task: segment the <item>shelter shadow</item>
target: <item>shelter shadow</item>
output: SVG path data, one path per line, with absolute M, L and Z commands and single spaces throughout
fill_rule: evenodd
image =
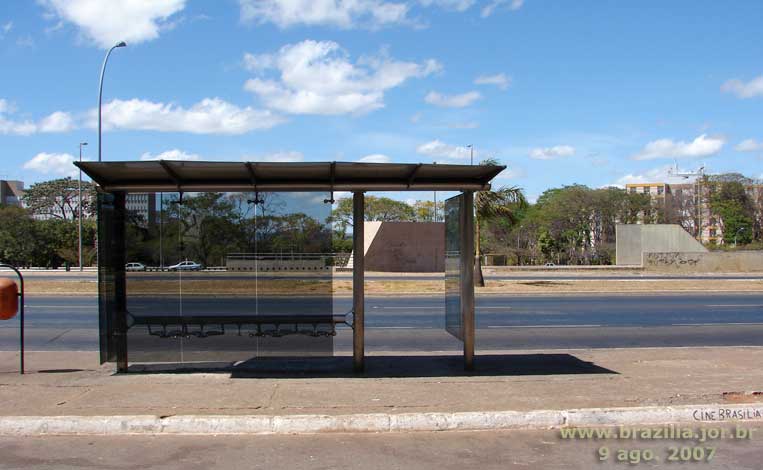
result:
M 129 373 L 178 373 L 209 372 L 230 373 L 232 378 L 351 378 L 355 377 L 382 378 L 471 376 L 512 376 L 590 374 L 619 374 L 617 372 L 580 359 L 571 354 L 500 354 L 478 355 L 475 359 L 475 371 L 464 371 L 462 357 L 457 355 L 415 356 L 366 356 L 366 372 L 355 374 L 352 369 L 352 356 L 308 358 L 255 358 L 237 363 L 157 364 L 134 364 L 129 367 Z

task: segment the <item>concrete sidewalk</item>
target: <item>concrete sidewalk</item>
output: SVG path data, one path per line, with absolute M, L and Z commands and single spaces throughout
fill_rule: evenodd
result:
M 236 429 L 271 432 L 308 432 L 354 430 L 371 431 L 445 429 L 539 428 L 566 425 L 657 423 L 696 420 L 697 410 L 710 422 L 716 419 L 705 413 L 726 409 L 735 410 L 732 417 L 763 421 L 763 347 L 736 347 L 732 348 L 660 348 L 552 351 L 481 351 L 477 357 L 478 373 L 467 376 L 461 369 L 461 356 L 412 354 L 376 355 L 368 357 L 368 373 L 361 377 L 351 375 L 348 356 L 332 360 L 344 370 L 315 369 L 309 377 L 293 373 L 280 376 L 262 368 L 205 369 L 191 373 L 164 373 L 161 368 L 135 367 L 136 373 L 115 375 L 112 365 L 98 366 L 95 352 L 33 352 L 27 354 L 27 375 L 17 375 L 17 353 L 0 352 L 0 434 L 26 433 L 36 429 L 54 433 L 71 428 L 73 433 L 102 429 L 160 432 L 169 419 L 185 424 L 177 429 L 198 429 L 199 433 Z M 218 423 L 227 417 L 227 426 Z

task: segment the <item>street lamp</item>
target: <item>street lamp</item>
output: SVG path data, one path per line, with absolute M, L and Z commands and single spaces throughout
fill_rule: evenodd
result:
M 83 205 L 82 198 L 82 171 L 80 167 L 79 171 L 78 190 L 78 250 L 79 270 L 83 271 L 82 242 L 82 209 Z M 82 163 L 82 147 L 88 145 L 88 142 L 81 142 L 79 145 L 79 162 Z
M 473 160 L 474 154 L 473 149 L 474 151 L 474 145 L 472 144 L 470 144 L 466 146 L 470 149 L 470 164 L 473 165 Z
M 103 83 L 104 75 L 106 67 L 109 57 L 111 53 L 115 48 L 119 48 L 124 47 L 127 45 L 123 40 L 111 47 L 105 56 L 100 75 L 99 87 L 98 110 L 98 161 L 101 162 L 102 158 L 101 131 L 102 99 Z
M 740 227 L 736 232 L 734 236 L 734 248 L 738 247 L 737 246 L 737 237 L 739 233 L 747 229 L 745 228 L 747 227 Z

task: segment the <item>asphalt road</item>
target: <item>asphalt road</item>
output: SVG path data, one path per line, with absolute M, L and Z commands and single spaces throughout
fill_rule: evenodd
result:
M 523 273 L 486 274 L 484 279 L 493 280 L 661 280 L 665 279 L 680 280 L 763 280 L 763 275 L 759 273 L 739 274 L 637 274 L 592 274 L 588 273 L 570 274 L 558 274 L 551 272 L 534 272 L 530 271 Z M 96 272 L 68 272 L 52 273 L 42 272 L 40 273 L 24 273 L 28 279 L 52 281 L 56 280 L 79 281 L 94 281 L 98 278 Z M 443 280 L 445 275 L 437 273 L 427 274 L 407 274 L 403 273 L 398 275 L 372 274 L 366 274 L 366 280 L 390 281 L 397 280 Z M 211 272 L 209 273 L 189 273 L 195 280 L 252 280 L 255 273 L 245 273 L 241 274 L 222 272 Z M 314 279 L 315 275 L 307 276 L 301 274 L 272 276 L 261 272 L 258 279 L 286 279 L 290 280 L 307 279 Z M 144 280 L 166 280 L 168 273 L 150 273 L 132 273 Z M 351 273 L 333 273 L 333 279 L 352 279 Z M 6 277 L 16 279 L 15 274 L 7 271 L 0 271 L 0 277 Z
M 660 439 L 654 440 L 631 440 L 562 439 L 558 430 L 520 431 L 438 432 L 371 434 L 330 434 L 279 436 L 144 436 L 0 437 L 0 469 L 131 468 L 181 470 L 224 468 L 277 469 L 361 469 L 365 470 L 414 469 L 418 470 L 511 469 L 605 469 L 644 468 L 759 469 L 763 454 L 760 425 L 743 426 L 752 432 L 753 439 L 704 441 Z M 700 460 L 669 462 L 672 446 L 680 456 L 680 448 L 702 450 L 700 454 L 693 453 Z M 650 452 L 648 463 L 639 458 Z M 730 426 L 724 426 L 729 434 L 735 430 Z M 714 449 L 709 459 L 709 447 Z
M 547 349 L 670 346 L 716 346 L 763 345 L 763 294 L 713 294 L 640 295 L 483 296 L 477 299 L 477 324 L 476 345 L 478 349 Z M 403 351 L 417 350 L 432 351 L 459 350 L 460 343 L 444 331 L 444 301 L 442 296 L 426 297 L 366 298 L 366 345 L 368 350 Z M 32 296 L 27 299 L 26 343 L 29 350 L 96 350 L 98 337 L 97 298 L 82 296 Z M 238 297 L 219 298 L 185 297 L 182 314 L 187 315 L 237 311 L 251 313 L 254 299 Z M 288 298 L 275 300 L 259 300 L 259 308 L 269 313 L 326 308 L 331 304 L 327 299 Z M 0 350 L 14 350 L 18 347 L 17 320 L 0 322 Z M 164 299 L 130 303 L 129 307 L 133 312 L 177 311 L 177 303 Z M 351 351 L 351 330 L 343 325 L 334 339 L 335 351 Z M 336 298 L 332 304 L 335 314 L 350 311 L 351 298 Z

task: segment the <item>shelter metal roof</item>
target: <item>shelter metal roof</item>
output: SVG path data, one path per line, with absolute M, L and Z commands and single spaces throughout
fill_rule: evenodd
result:
M 453 191 L 486 190 L 490 188 L 489 182 L 506 167 L 490 165 L 408 164 L 400 163 L 306 162 L 292 162 L 284 163 L 262 162 L 160 161 L 78 162 L 74 163 L 105 191 L 143 192 L 208 191 L 405 191 L 432 190 Z

